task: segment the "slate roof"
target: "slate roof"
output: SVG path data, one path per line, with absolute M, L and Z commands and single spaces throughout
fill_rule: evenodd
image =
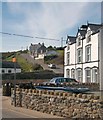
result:
M 41 46 L 41 44 L 31 44 L 30 48 L 31 46 L 31 50 L 32 49 L 35 51 L 39 49 Z
M 88 27 L 90 27 L 91 31 L 95 32 L 93 33 L 97 32 L 102 25 L 100 24 L 94 24 L 88 23 Z
M 76 43 L 76 37 L 74 36 L 67 36 L 67 43 L 69 42 L 70 45 L 73 45 L 71 44 Z M 69 40 L 68 42 L 68 38 L 70 40 L 70 42 Z
M 14 68 L 14 62 L 8 61 L 2 61 L 1 65 L 2 64 L 2 66 L 0 66 L 0 67 L 5 68 Z M 17 62 L 16 64 L 16 68 L 20 68 L 19 69 L 21 68 L 18 64 Z
M 37 51 L 41 49 L 46 49 L 46 48 L 42 42 L 42 44 L 38 43 L 40 44 L 31 44 L 29 48 L 31 52 L 32 51 Z
M 85 35 L 87 31 L 86 30 L 82 30 L 78 29 L 78 33 L 82 34 L 80 35 L 84 37 L 85 37 Z

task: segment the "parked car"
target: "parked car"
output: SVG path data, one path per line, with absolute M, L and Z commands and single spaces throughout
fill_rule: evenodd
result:
M 42 84 L 47 85 L 52 85 L 56 86 L 61 85 L 65 85 L 72 82 L 73 83 L 78 83 L 78 81 L 77 80 L 73 78 L 68 78 L 60 77 L 56 77 L 52 79 L 48 82 L 45 82 Z
M 56 65 L 54 64 L 49 64 L 48 67 L 52 69 L 56 69 Z

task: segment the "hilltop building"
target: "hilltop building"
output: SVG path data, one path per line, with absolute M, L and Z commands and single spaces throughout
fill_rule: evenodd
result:
M 41 43 L 36 44 L 32 44 L 32 42 L 29 48 L 30 54 L 34 59 L 43 59 L 47 49 L 44 44 L 45 43 L 39 44 Z

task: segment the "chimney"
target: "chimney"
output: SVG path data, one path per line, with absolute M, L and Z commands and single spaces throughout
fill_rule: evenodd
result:
M 44 46 L 44 43 L 42 43 L 42 46 Z

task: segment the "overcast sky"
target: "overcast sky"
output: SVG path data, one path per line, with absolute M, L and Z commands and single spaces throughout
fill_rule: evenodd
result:
M 101 21 L 101 3 L 99 2 L 11 2 L 14 0 L 4 0 L 10 2 L 3 2 L 2 5 L 2 31 L 5 32 L 17 34 L 33 36 L 34 37 L 41 37 L 48 38 L 59 39 L 60 41 L 61 37 L 63 37 L 65 40 L 67 35 L 76 35 L 78 28 L 79 27 L 83 24 L 85 24 L 88 22 L 87 21 L 91 23 L 100 23 Z M 58 41 L 52 41 L 41 39 L 31 38 L 19 37 L 15 36 L 3 35 L 2 38 L 2 51 L 12 51 L 17 50 L 24 49 L 28 46 L 30 46 L 30 42 L 31 43 L 35 44 L 41 42 L 39 43 L 45 42 L 43 43 L 47 46 L 51 45 L 54 46 L 60 46 L 62 42 Z M 64 44 L 65 46 L 65 41 Z

